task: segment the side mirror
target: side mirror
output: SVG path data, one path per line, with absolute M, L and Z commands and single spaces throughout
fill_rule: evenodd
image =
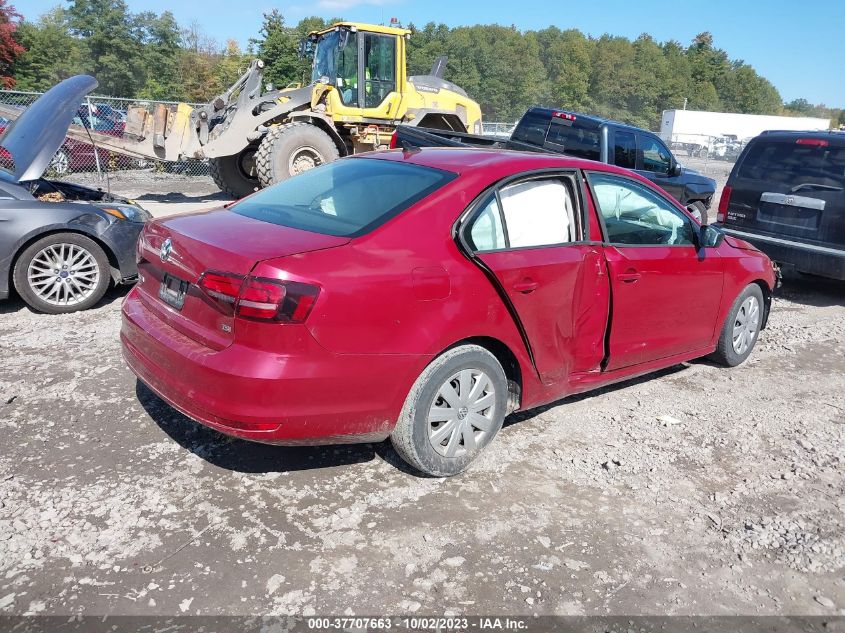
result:
M 725 234 L 719 229 L 711 225 L 703 225 L 700 227 L 699 240 L 699 246 L 705 248 L 714 248 L 720 246 L 724 240 Z
M 676 177 L 681 175 L 683 170 L 682 166 L 678 162 L 673 160 L 672 164 L 670 165 L 669 176 L 672 177 Z

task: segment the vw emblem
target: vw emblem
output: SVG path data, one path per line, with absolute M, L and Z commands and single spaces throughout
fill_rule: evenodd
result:
M 162 244 L 160 251 L 160 258 L 162 262 L 166 262 L 170 256 L 172 251 L 172 240 L 168 237 Z

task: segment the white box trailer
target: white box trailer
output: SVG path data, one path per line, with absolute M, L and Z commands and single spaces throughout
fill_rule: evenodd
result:
M 685 110 L 666 110 L 662 113 L 660 135 L 665 142 L 695 143 L 703 137 L 728 137 L 741 142 L 757 135 L 766 130 L 830 130 L 830 120 L 821 118 L 761 115 Z

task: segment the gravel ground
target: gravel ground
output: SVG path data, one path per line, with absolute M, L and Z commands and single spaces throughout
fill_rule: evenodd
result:
M 447 480 L 417 477 L 404 468 L 388 444 L 319 448 L 270 447 L 229 439 L 189 421 L 138 384 L 121 360 L 118 341 L 121 290 L 112 291 L 100 307 L 85 313 L 60 316 L 35 315 L 15 299 L 0 306 L 0 614 L 485 614 L 796 614 L 845 615 L 845 285 L 802 279 L 789 280 L 775 301 L 771 321 L 748 363 L 731 371 L 698 361 L 540 409 L 514 414 L 488 452 L 467 474 Z

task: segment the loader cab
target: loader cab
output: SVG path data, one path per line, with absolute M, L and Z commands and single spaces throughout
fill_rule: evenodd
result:
M 386 118 L 390 113 L 393 99 L 399 98 L 404 79 L 404 38 L 410 31 L 392 27 L 375 27 L 369 26 L 365 29 L 351 23 L 340 23 L 324 31 L 312 33 L 309 37 L 307 48 L 313 50 L 312 83 L 323 83 L 335 87 L 339 114 L 344 110 L 366 110 L 367 117 Z

